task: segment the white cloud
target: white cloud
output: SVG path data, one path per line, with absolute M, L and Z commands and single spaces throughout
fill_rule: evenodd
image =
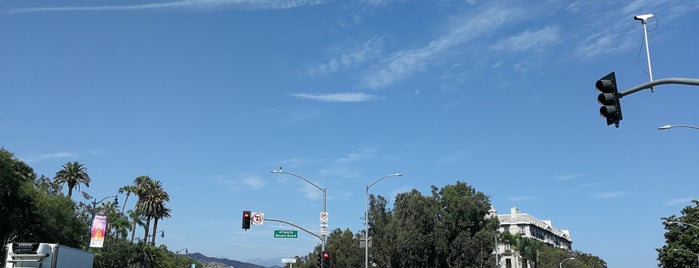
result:
M 141 10 L 169 9 L 178 8 L 201 9 L 205 10 L 231 8 L 242 9 L 289 9 L 309 5 L 313 5 L 323 3 L 323 0 L 182 0 L 170 2 L 151 3 L 132 5 L 92 6 L 75 6 L 24 8 L 13 9 L 2 11 L 0 13 L 9 14 L 40 12 L 57 12 L 80 11 L 118 11 Z
M 422 47 L 410 50 L 397 51 L 384 61 L 375 69 L 370 70 L 370 74 L 364 78 L 364 83 L 370 88 L 382 88 L 408 76 L 416 71 L 424 69 L 429 62 L 443 53 L 479 36 L 494 31 L 515 18 L 518 12 L 516 10 L 499 7 L 494 7 L 481 11 L 475 16 L 469 16 L 466 20 L 453 30 Z
M 464 150 L 460 150 L 453 152 L 450 154 L 443 157 L 439 160 L 440 163 L 445 164 L 455 164 L 463 162 L 470 154 L 468 151 Z
M 559 43 L 560 35 L 560 28 L 550 25 L 541 29 L 533 31 L 529 30 L 500 41 L 495 44 L 491 49 L 497 50 L 501 50 L 519 52 L 535 50 L 540 51 L 545 49 L 545 48 Z
M 378 100 L 379 97 L 372 95 L 359 92 L 352 93 L 345 93 L 323 94 L 313 94 L 299 93 L 291 94 L 292 96 L 300 98 L 314 100 L 324 102 L 335 102 L 339 103 L 358 102 L 364 102 Z
M 534 196 L 513 196 L 515 197 L 511 197 L 508 199 L 512 202 L 521 202 L 533 200 L 538 198 Z
M 342 158 L 335 160 L 335 162 L 344 163 L 358 162 L 367 159 L 371 157 L 376 153 L 376 149 L 375 148 L 371 148 L 365 147 L 366 148 L 362 148 L 360 152 L 350 153 L 346 156 Z
M 324 63 L 309 68 L 308 72 L 310 76 L 318 76 L 336 72 L 356 65 L 364 62 L 368 60 L 379 56 L 384 42 L 384 37 L 378 36 L 367 41 L 361 45 L 341 55 L 337 58 L 331 59 Z
M 247 177 L 249 178 L 242 179 L 241 182 L 250 187 L 254 189 L 259 189 L 263 187 L 266 184 L 265 181 L 258 177 Z
M 55 153 L 51 153 L 43 154 L 36 156 L 21 159 L 25 162 L 28 163 L 34 163 L 50 159 L 63 159 L 72 158 L 76 157 L 76 155 L 72 153 L 68 152 L 59 152 Z
M 594 194 L 593 197 L 595 199 L 616 199 L 625 196 L 629 194 L 628 192 L 623 192 L 620 191 L 616 192 L 599 192 Z
M 665 202 L 664 203 L 665 206 L 676 206 L 681 204 L 685 204 L 689 205 L 693 199 L 694 201 L 695 199 L 696 198 L 687 197 L 685 198 L 677 198 L 669 200 Z
M 574 179 L 580 177 L 582 177 L 582 175 L 578 174 L 570 174 L 566 175 L 562 175 L 555 178 L 556 181 L 566 181 Z
M 319 189 L 310 184 L 305 183 L 298 191 L 303 194 L 306 199 L 311 199 L 315 200 L 322 199 L 323 197 L 323 192 Z

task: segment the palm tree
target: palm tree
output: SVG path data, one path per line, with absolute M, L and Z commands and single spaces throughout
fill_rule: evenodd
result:
M 136 189 L 136 187 L 132 185 L 127 185 L 119 188 L 118 192 L 121 193 L 127 192 L 126 193 L 126 197 L 123 205 L 121 211 L 121 213 L 123 213 L 127 202 L 128 202 L 128 199 L 131 193 L 134 193 Z
M 137 226 L 142 226 L 143 228 L 145 224 L 143 220 L 143 215 L 136 210 L 130 210 L 126 213 L 128 213 L 129 217 L 131 220 L 131 244 L 133 244 L 134 239 L 135 235 L 135 231 Z
M 156 214 L 154 215 L 154 219 L 155 219 L 153 227 L 152 240 L 151 244 L 155 246 L 155 241 L 157 230 L 158 223 L 159 219 L 168 218 L 171 216 L 170 211 L 171 213 L 171 209 L 167 208 L 161 202 L 161 205 L 157 206 Z
M 148 237 L 151 217 L 150 216 L 154 210 L 154 204 L 150 198 L 149 198 L 152 187 L 153 181 L 149 176 L 138 176 L 134 181 L 135 192 L 139 199 L 136 204 L 136 211 L 146 218 L 146 223 L 144 226 L 144 241 L 148 241 Z
M 87 172 L 85 167 L 81 164 L 77 161 L 73 162 L 68 162 L 62 166 L 63 169 L 57 172 L 54 178 L 55 183 L 64 184 L 68 184 L 68 197 L 71 198 L 72 196 L 72 191 L 76 185 L 80 189 L 80 184 L 85 184 L 88 188 L 91 180 Z
M 148 220 L 154 219 L 154 222 L 152 234 L 152 244 L 155 245 L 155 238 L 157 231 L 157 226 L 158 220 L 166 217 L 170 217 L 170 209 L 165 206 L 165 202 L 169 202 L 170 198 L 168 193 L 164 189 L 160 180 L 155 180 L 150 183 L 148 187 L 148 192 L 146 196 L 146 200 L 142 206 L 146 208 Z

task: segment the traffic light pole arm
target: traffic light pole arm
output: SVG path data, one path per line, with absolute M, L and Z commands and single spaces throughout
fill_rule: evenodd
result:
M 657 85 L 670 84 L 677 84 L 692 85 L 699 86 L 699 79 L 685 78 L 667 78 L 663 79 L 660 79 L 642 84 L 629 89 L 622 92 L 620 94 L 621 97 L 640 91 L 644 89 L 648 89 L 652 88 Z
M 322 241 L 323 241 L 322 237 L 321 236 L 306 229 L 293 223 L 287 221 L 276 219 L 269 218 L 265 218 L 266 221 L 270 221 L 284 223 L 295 227 L 301 230 L 318 238 Z

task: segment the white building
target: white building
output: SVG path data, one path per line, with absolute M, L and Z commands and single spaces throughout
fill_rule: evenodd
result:
M 551 246 L 567 250 L 572 250 L 572 242 L 569 230 L 560 230 L 552 226 L 551 220 L 541 220 L 525 213 L 520 213 L 517 208 L 512 208 L 509 214 L 499 214 L 493 209 L 491 209 L 491 215 L 497 215 L 500 223 L 499 230 L 500 233 L 509 232 L 514 235 L 520 234 L 524 237 L 539 241 Z M 496 256 L 499 260 L 499 267 L 508 268 L 526 268 L 531 267 L 529 263 L 523 264 L 522 260 L 517 251 L 512 249 L 510 245 L 503 243 L 498 243 Z

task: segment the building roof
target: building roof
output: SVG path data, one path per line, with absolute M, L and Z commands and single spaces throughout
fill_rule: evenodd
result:
M 510 225 L 527 224 L 534 225 L 542 229 L 549 231 L 555 235 L 565 239 L 571 242 L 570 233 L 568 230 L 560 230 L 552 226 L 552 222 L 549 220 L 542 220 L 527 214 L 528 213 L 521 213 L 515 208 L 511 210 L 512 214 L 497 214 L 500 225 Z

